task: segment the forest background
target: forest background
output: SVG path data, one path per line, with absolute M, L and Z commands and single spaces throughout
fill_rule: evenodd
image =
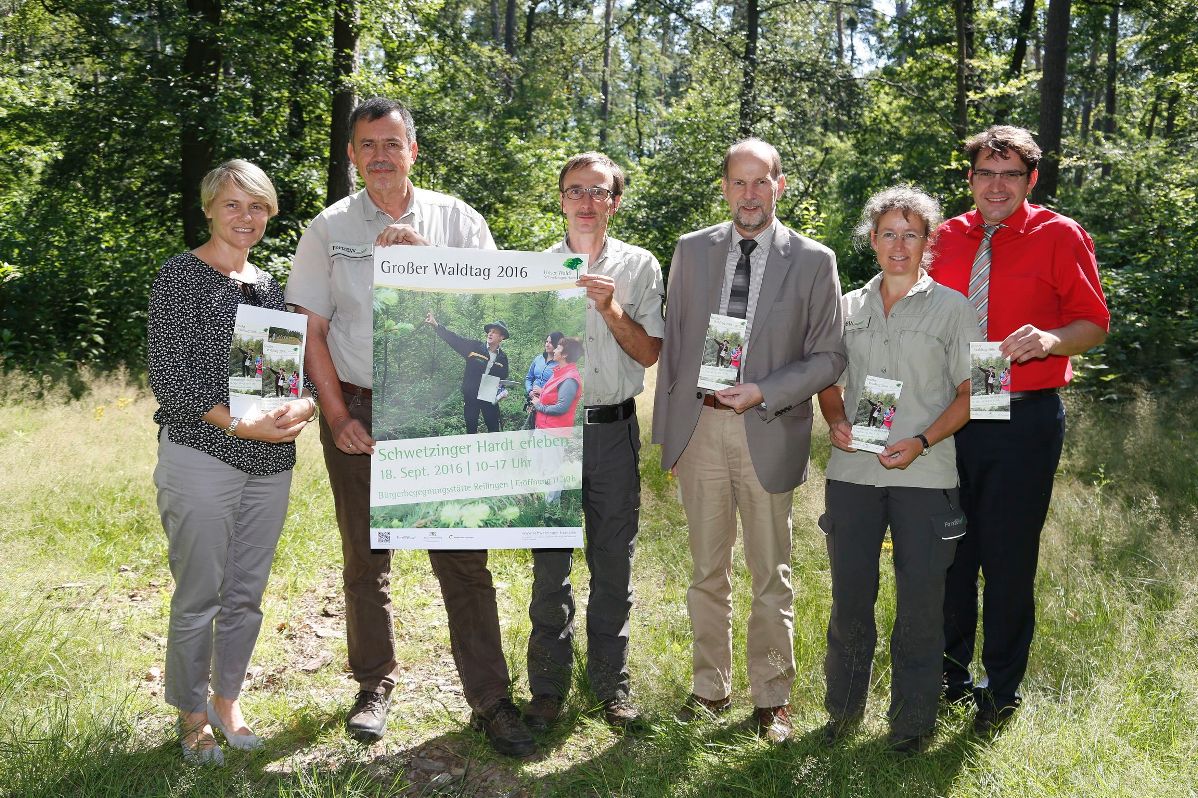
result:
M 276 0 L 0 0 L 0 584 L 0 796 L 675 795 L 1195 796 L 1198 771 L 1198 466 L 1195 280 L 1198 276 L 1198 1 L 956 0 L 945 2 L 606 0 L 419 0 L 415 2 Z M 1079 359 L 1069 395 L 1070 431 L 1043 546 L 1037 590 L 1039 625 L 1021 718 L 996 742 L 973 739 L 965 713 L 942 715 L 935 751 L 911 761 L 892 758 L 883 747 L 889 668 L 883 631 L 866 735 L 831 751 L 818 742 L 828 578 L 823 539 L 815 530 L 829 445 L 817 429 L 811 478 L 795 498 L 796 655 L 800 674 L 792 704 L 801 737 L 783 751 L 760 746 L 742 724 L 749 702 L 738 652 L 733 721 L 686 730 L 667 720 L 689 689 L 686 526 L 670 480 L 645 448 L 633 642 L 635 694 L 657 728 L 648 738 L 617 740 L 594 715 L 580 665 L 562 729 L 544 740 L 545 758 L 528 764 L 499 761 L 473 732 L 452 667 L 440 598 L 422 551 L 397 555 L 393 572 L 403 671 L 390 735 L 371 749 L 349 744 L 339 726 L 347 702 L 338 542 L 316 435 L 303 435 L 290 512 L 265 604 L 266 624 L 243 696 L 269 748 L 216 774 L 182 766 L 160 688 L 170 577 L 153 497 L 154 401 L 144 387 L 145 310 L 150 283 L 164 259 L 204 239 L 198 179 L 225 157 L 257 161 L 278 185 L 282 209 L 253 258 L 282 280 L 306 221 L 355 186 L 341 123 L 356 100 L 378 93 L 398 97 L 412 106 L 421 145 L 413 181 L 463 197 L 486 216 L 501 248 L 543 249 L 563 234 L 555 184 L 558 165 L 578 150 L 606 149 L 631 175 L 613 233 L 653 251 L 666 266 L 678 235 L 725 218 L 718 192 L 719 158 L 730 141 L 750 132 L 778 145 L 789 180 L 780 219 L 836 250 L 846 290 L 874 274 L 873 258 L 851 246 L 851 229 L 869 193 L 902 180 L 923 185 L 954 214 L 970 206 L 960 140 L 994 121 L 1029 126 L 1048 153 L 1035 199 L 1078 219 L 1094 237 L 1114 325 L 1107 343 Z M 527 551 L 492 556 L 510 665 L 522 698 L 530 571 Z M 736 564 L 736 618 L 748 611 L 748 574 Z M 878 611 L 886 625 L 895 600 L 886 562 Z
M 631 180 L 613 232 L 652 251 L 667 266 L 678 235 L 723 218 L 718 190 L 718 160 L 732 139 L 751 133 L 777 144 L 790 182 L 777 210 L 781 220 L 836 250 L 845 288 L 856 287 L 875 270 L 870 256 L 851 248 L 851 229 L 869 193 L 900 181 L 916 182 L 940 198 L 951 215 L 969 207 L 962 138 L 995 121 L 1028 126 L 1048 153 L 1034 198 L 1078 219 L 1094 237 L 1115 323 L 1110 341 L 1085 360 L 1080 381 L 1109 395 L 1171 379 L 1191 385 L 1198 335 L 1192 283 L 1198 273 L 1196 202 L 1198 187 L 1198 1 L 973 0 L 884 2 L 627 0 L 341 0 L 337 2 L 213 0 L 6 0 L 0 8 L 0 360 L 42 374 L 78 365 L 143 367 L 146 295 L 161 262 L 207 235 L 197 195 L 202 174 L 225 158 L 244 157 L 261 165 L 277 184 L 282 208 L 254 257 L 283 281 L 301 229 L 320 209 L 354 189 L 342 122 L 357 97 L 398 96 L 413 108 L 421 149 L 412 180 L 460 196 L 484 213 L 501 248 L 542 249 L 563 233 L 555 185 L 558 166 L 575 151 L 602 148 L 627 168 Z

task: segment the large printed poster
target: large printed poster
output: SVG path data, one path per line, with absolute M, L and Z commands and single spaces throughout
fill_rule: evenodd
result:
M 581 357 L 587 299 L 574 282 L 585 271 L 586 257 L 560 254 L 407 246 L 374 248 L 373 426 L 376 443 L 371 476 L 371 535 L 373 547 L 416 549 L 568 548 L 582 545 L 582 388 L 587 366 Z

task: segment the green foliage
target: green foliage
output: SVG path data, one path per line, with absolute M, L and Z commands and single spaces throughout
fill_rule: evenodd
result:
M 180 124 L 198 116 L 212 136 L 215 158 L 245 157 L 262 165 L 278 186 L 281 211 L 252 257 L 282 281 L 301 230 L 323 204 L 328 152 L 332 14 L 326 3 L 223 2 L 215 37 L 222 58 L 214 96 L 199 96 L 181 76 L 188 35 L 201 29 L 181 0 L 53 4 L 17 0 L 0 17 L 0 255 L 0 356 L 6 364 L 58 373 L 77 362 L 142 367 L 146 295 L 159 264 L 182 249 Z M 727 219 L 717 182 L 721 156 L 739 130 L 745 35 L 745 4 L 615 2 L 611 39 L 605 39 L 602 6 L 575 0 L 518 4 L 514 30 L 505 36 L 502 4 L 471 0 L 429 0 L 392 4 L 361 0 L 356 92 L 399 96 L 413 107 L 421 145 L 413 180 L 463 197 L 485 214 L 501 247 L 541 250 L 563 235 L 555 174 L 569 154 L 602 147 L 626 167 L 630 181 L 612 233 L 651 250 L 666 267 L 679 235 Z M 1194 284 L 1198 271 L 1192 246 L 1198 82 L 1198 1 L 1122 5 L 1114 69 L 1107 69 L 1110 6 L 1074 3 L 1064 106 L 1063 172 L 1055 205 L 1084 223 L 1094 237 L 1116 321 L 1109 342 L 1078 369 L 1086 385 L 1107 395 L 1125 394 L 1117 385 L 1194 379 Z M 951 4 L 914 0 L 899 4 L 763 4 L 761 10 L 752 129 L 780 149 L 789 183 L 777 209 L 781 220 L 829 245 L 838 254 L 844 287 L 857 287 L 876 272 L 872 257 L 850 245 L 852 227 L 868 195 L 895 182 L 913 182 L 940 198 L 949 216 L 969 207 L 954 104 L 957 31 Z M 1038 128 L 1042 5 L 1029 33 L 1027 57 L 1015 76 L 1009 61 L 1020 3 L 973 3 L 974 52 L 967 65 L 966 128 L 974 131 L 997 120 Z M 1108 72 L 1115 76 L 1115 117 L 1104 111 Z

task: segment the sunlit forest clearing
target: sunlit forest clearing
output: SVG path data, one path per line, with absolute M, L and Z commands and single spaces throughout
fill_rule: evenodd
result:
M 7 796 L 789 796 L 1194 796 L 1198 770 L 1198 418 L 1198 291 L 1198 1 L 983 0 L 868 2 L 458 0 L 229 3 L 216 0 L 52 3 L 15 0 L 0 7 L 0 545 L 0 795 Z M 830 600 L 827 555 L 818 527 L 828 438 L 817 422 L 811 478 L 795 495 L 796 740 L 774 749 L 755 739 L 743 659 L 749 576 L 737 560 L 734 709 L 722 722 L 683 728 L 670 719 L 691 688 L 687 532 L 674 484 L 645 443 L 632 627 L 632 687 L 652 726 L 644 736 L 616 737 L 595 713 L 579 657 L 565 719 L 530 761 L 503 760 L 473 731 L 449 650 L 444 608 L 424 552 L 397 553 L 392 584 L 402 672 L 387 738 L 367 748 L 347 740 L 341 723 L 355 689 L 346 662 L 340 543 L 316 431 L 302 435 L 286 525 L 266 594 L 264 627 L 243 692 L 244 705 L 268 744 L 259 754 L 231 753 L 227 768 L 195 770 L 182 764 L 162 677 L 171 580 L 151 475 L 156 460 L 154 402 L 145 381 L 146 299 L 160 264 L 208 237 L 199 202 L 199 178 L 227 157 L 258 163 L 277 185 L 280 208 L 252 259 L 284 284 L 299 235 L 318 211 L 357 188 L 342 122 L 357 99 L 392 95 L 412 107 L 420 145 L 413 183 L 461 197 L 484 215 L 501 249 L 542 250 L 563 236 L 556 172 L 571 153 L 602 148 L 626 169 L 630 180 L 611 233 L 652 252 L 667 267 L 679 235 L 727 218 L 718 189 L 720 158 L 732 140 L 754 134 L 778 146 L 787 178 L 778 219 L 835 250 L 845 291 L 875 274 L 873 255 L 850 244 L 863 201 L 882 187 L 909 181 L 937 196 L 950 216 L 971 207 L 960 141 L 994 122 L 1027 126 L 1047 153 L 1032 200 L 1076 219 L 1093 237 L 1113 327 L 1106 343 L 1074 361 L 1076 378 L 1065 394 L 1069 431 L 1040 555 L 1037 634 L 1019 717 L 993 742 L 973 736 L 968 712 L 942 711 L 933 748 L 921 757 L 898 758 L 884 748 L 889 639 L 880 637 L 865 730 L 841 747 L 822 745 L 825 634 Z M 523 701 L 532 559 L 525 550 L 493 554 L 508 663 Z M 888 630 L 895 600 L 884 554 L 879 629 Z M 400 369 L 431 345 L 413 335 L 412 348 L 384 354 Z M 648 431 L 652 388 L 639 399 L 641 430 Z M 490 319 L 485 300 L 463 324 Z M 586 586 L 585 564 L 577 557 L 574 584 Z

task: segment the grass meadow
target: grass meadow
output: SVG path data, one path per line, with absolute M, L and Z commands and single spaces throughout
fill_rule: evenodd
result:
M 424 552 L 396 553 L 392 590 L 402 668 L 388 736 L 370 748 L 348 742 L 340 725 L 355 688 L 346 673 L 339 542 L 315 429 L 302 436 L 290 511 L 265 601 L 265 624 L 242 699 L 256 732 L 270 737 L 264 752 L 231 751 L 223 770 L 185 767 L 173 735 L 173 712 L 162 701 L 162 669 L 171 583 L 152 482 L 155 453 L 154 401 L 145 389 L 120 378 L 92 379 L 82 400 L 61 395 L 9 374 L 0 400 L 0 796 L 264 796 L 348 798 L 359 796 L 961 796 L 1196 796 L 1198 788 L 1198 434 L 1177 420 L 1194 417 L 1198 402 L 1144 396 L 1113 407 L 1069 397 L 1070 430 L 1043 544 L 1038 588 L 1039 625 L 1021 713 L 998 739 L 974 739 L 964 710 L 943 712 L 933 750 L 916 757 L 897 757 L 884 749 L 892 579 L 886 575 L 878 608 L 882 631 L 864 732 L 831 749 L 821 745 L 824 633 L 830 601 L 826 557 L 818 528 L 827 437 L 818 429 L 810 481 L 796 493 L 794 547 L 798 678 L 792 698 L 797 734 L 792 744 L 774 749 L 754 739 L 743 655 L 749 577 L 737 566 L 735 709 L 722 721 L 683 728 L 671 716 L 689 690 L 690 640 L 685 604 L 689 564 L 684 518 L 654 446 L 643 450 L 643 509 L 632 638 L 633 687 L 654 728 L 641 738 L 618 738 L 591 714 L 593 699 L 581 687 L 572 692 L 562 727 L 543 740 L 544 755 L 519 763 L 497 757 L 467 725 L 468 714 L 451 660 L 443 607 Z M 532 564 L 526 551 L 492 555 L 516 700 L 528 698 L 523 662 Z M 585 565 L 579 562 L 574 581 L 585 586 Z

